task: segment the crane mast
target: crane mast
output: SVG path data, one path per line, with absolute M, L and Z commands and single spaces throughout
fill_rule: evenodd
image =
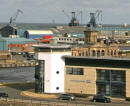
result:
M 14 16 L 12 16 L 11 15 L 9 24 L 13 26 L 15 26 L 15 23 L 17 18 L 20 12 L 22 14 L 24 13 L 19 9 L 17 9 L 17 11 Z

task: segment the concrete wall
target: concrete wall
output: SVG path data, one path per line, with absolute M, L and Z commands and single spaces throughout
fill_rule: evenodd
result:
M 45 93 L 60 93 L 62 92 L 63 94 L 64 90 L 64 69 L 65 63 L 63 59 L 62 60 L 62 56 L 67 55 L 71 55 L 71 52 L 67 52 L 63 51 L 65 52 L 39 52 L 37 56 L 38 60 L 45 60 L 45 74 L 43 75 L 45 75 L 44 79 L 45 77 L 44 82 L 45 80 L 44 85 Z

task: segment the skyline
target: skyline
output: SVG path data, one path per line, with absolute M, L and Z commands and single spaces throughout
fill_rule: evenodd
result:
M 125 23 L 130 24 L 130 19 L 129 21 L 130 15 L 130 14 L 128 11 L 130 8 L 130 1 L 128 0 L 113 0 L 115 1 L 109 0 L 110 1 L 104 0 L 74 0 L 65 0 L 67 1 L 61 0 L 56 0 L 58 1 L 52 0 L 43 0 L 45 1 L 39 0 L 1 0 L 0 3 L 0 14 L 1 12 L 0 22 L 9 22 L 10 17 L 15 15 L 14 14 L 16 13 L 17 9 L 19 9 L 23 11 L 23 14 L 19 14 L 16 21 L 18 23 L 53 23 L 51 22 L 60 23 L 69 23 L 70 21 L 70 19 L 65 16 L 62 11 L 63 9 L 71 18 L 71 12 L 74 11 L 78 13 L 81 11 L 82 11 L 82 24 L 87 24 L 89 20 L 89 14 L 90 12 L 94 12 L 97 10 L 102 10 L 103 20 L 103 24 L 123 24 Z M 78 14 L 79 17 L 78 18 L 81 23 L 81 18 Z

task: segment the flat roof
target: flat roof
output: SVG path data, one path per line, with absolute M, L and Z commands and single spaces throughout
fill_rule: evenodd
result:
M 68 49 L 72 47 L 69 45 L 58 44 L 56 45 L 52 44 L 54 45 L 50 44 L 42 44 L 38 45 L 33 45 L 33 47 L 37 48 L 50 49 Z
M 80 56 L 64 56 L 65 60 L 65 64 L 67 65 L 74 66 L 84 66 L 99 67 L 105 67 L 120 68 L 130 68 L 130 59 L 128 58 L 121 58 L 117 57 L 119 58 L 113 57 L 114 58 L 110 57 L 94 57 Z
M 90 56 L 72 56 L 66 55 L 62 57 L 69 58 L 73 58 L 77 59 L 75 58 L 79 59 L 77 58 L 84 59 L 89 59 L 96 60 L 94 59 L 105 60 L 129 60 L 130 62 L 130 58 L 126 58 L 116 57 L 98 57 L 94 56 L 96 57 L 92 56 L 94 57 Z

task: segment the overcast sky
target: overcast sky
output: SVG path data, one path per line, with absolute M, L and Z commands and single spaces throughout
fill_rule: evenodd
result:
M 78 13 L 81 11 L 82 11 L 82 23 L 86 24 L 89 20 L 89 13 L 91 12 L 95 12 L 98 8 L 98 10 L 102 10 L 103 19 L 103 23 L 106 24 L 122 24 L 126 23 L 130 24 L 130 0 L 0 0 L 0 22 L 9 22 L 10 17 L 15 15 L 15 14 L 18 8 L 19 9 L 23 11 L 23 14 L 19 14 L 19 15 L 17 18 L 16 22 L 33 23 L 52 23 L 52 20 L 55 20 L 55 23 L 66 23 L 70 21 L 70 19 L 61 11 L 64 10 L 71 18 L 71 12 L 74 11 Z M 81 15 L 79 14 L 77 14 L 79 20 L 81 23 Z

